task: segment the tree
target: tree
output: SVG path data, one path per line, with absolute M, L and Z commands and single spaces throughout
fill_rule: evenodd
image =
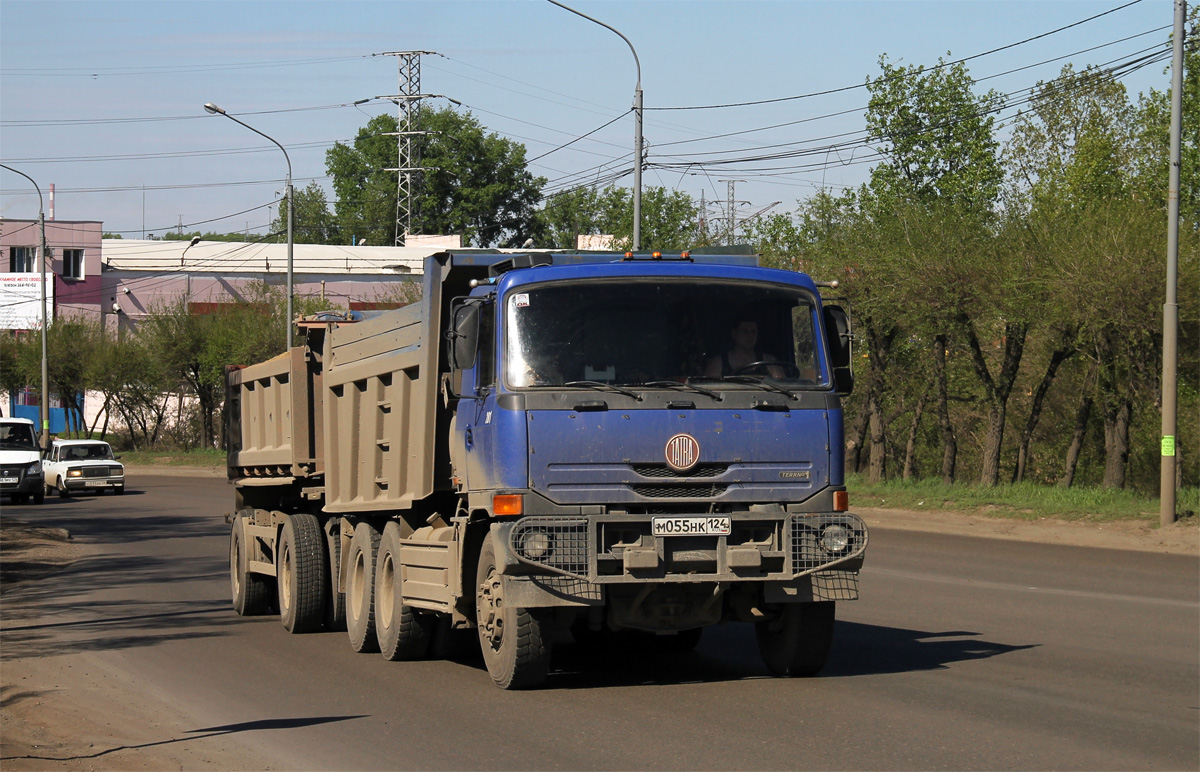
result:
M 230 364 L 259 362 L 281 351 L 285 348 L 284 303 L 275 289 L 259 284 L 249 288 L 241 301 L 212 314 L 192 314 L 184 298 L 152 309 L 139 325 L 138 333 L 143 339 L 150 355 L 161 362 L 171 388 L 183 388 L 195 395 L 199 404 L 202 442 L 212 448 L 216 440 L 217 413 L 224 396 L 224 367 Z
M 557 193 L 548 198 L 539 215 L 544 240 L 537 245 L 565 249 L 575 248 L 577 235 L 613 235 L 616 250 L 630 249 L 632 242 L 632 193 L 631 189 L 609 186 L 601 190 L 583 187 Z M 697 239 L 698 207 L 686 193 L 661 187 L 648 187 L 643 190 L 642 207 L 642 250 L 684 250 L 694 245 Z
M 306 188 L 294 191 L 293 226 L 293 239 L 294 243 L 319 244 L 334 244 L 341 243 L 338 225 L 333 215 L 329 210 L 325 190 L 315 182 L 310 182 Z M 277 217 L 271 225 L 271 234 L 282 234 L 278 240 L 285 240 L 287 231 L 287 199 L 286 194 L 280 201 Z
M 1004 175 L 998 159 L 993 113 L 1000 105 L 1000 95 L 993 90 L 977 97 L 972 91 L 973 82 L 962 62 L 949 65 L 940 59 L 936 67 L 913 66 L 905 67 L 889 64 L 886 54 L 879 58 L 882 75 L 867 82 L 870 97 L 867 113 L 868 138 L 884 142 L 879 149 L 884 158 L 872 171 L 870 189 L 881 198 L 902 197 L 924 201 L 941 200 L 960 206 L 988 209 L 995 203 Z
M 460 113 L 449 107 L 441 110 L 422 108 L 417 115 L 421 132 L 414 140 L 424 172 L 415 176 L 413 233 L 457 234 L 477 246 L 519 246 L 536 234 L 535 208 L 545 179 L 533 176 L 526 167 L 524 146 L 486 131 L 471 113 Z M 335 208 L 341 232 L 374 244 L 392 244 L 396 238 L 397 173 L 383 171 L 397 165 L 396 119 L 388 114 L 372 118 L 350 146 L 338 142 L 327 152 L 326 163 L 337 198 Z
M 1028 325 L 1017 306 L 1008 301 L 1003 308 L 982 301 L 1021 297 L 1007 293 L 1018 268 L 990 247 L 990 230 L 1003 176 L 992 114 L 1000 102 L 995 91 L 977 96 L 972 91 L 973 82 L 963 64 L 901 67 L 889 64 L 886 55 L 880 58 L 881 75 L 867 83 L 870 96 L 867 114 L 868 137 L 883 143 L 879 149 L 884 158 L 874 169 L 860 196 L 867 223 L 889 241 L 879 244 L 872 272 L 877 280 L 865 287 L 864 327 L 880 341 L 887 341 L 897 323 L 933 340 L 934 374 L 943 378 L 942 358 L 952 336 L 961 336 L 968 346 L 990 410 L 981 464 L 981 482 L 993 485 L 997 482 L 1008 400 L 1018 371 Z M 1005 348 L 998 372 L 983 348 L 980 333 L 1000 322 Z M 947 440 L 954 430 L 947 424 L 946 384 L 938 382 L 936 407 Z M 872 391 L 872 435 L 882 441 L 882 396 Z M 943 460 L 944 476 L 953 476 L 953 457 Z M 873 378 L 873 389 L 884 389 L 887 383 Z M 993 292 L 980 292 L 981 280 L 988 282 Z M 872 369 L 888 364 L 881 359 L 871 361 Z M 873 447 L 873 458 L 882 452 Z

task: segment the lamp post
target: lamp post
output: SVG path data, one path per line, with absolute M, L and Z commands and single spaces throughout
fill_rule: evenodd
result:
M 633 240 L 632 247 L 635 251 L 641 249 L 641 211 L 642 187 L 641 183 L 642 169 L 643 135 L 642 137 L 643 113 L 640 62 L 633 46 L 629 39 L 613 27 L 565 5 L 557 0 L 547 0 L 551 3 L 612 31 L 624 40 L 633 54 L 637 71 L 637 80 L 634 99 L 635 123 L 634 193 L 633 200 Z
M 293 342 L 293 209 L 292 168 L 287 152 L 279 142 L 264 133 L 229 114 L 223 109 L 212 103 L 206 103 L 203 108 L 209 113 L 222 115 L 267 139 L 277 146 L 284 154 L 288 169 L 285 190 L 287 201 L 287 277 L 286 282 L 287 306 L 286 333 L 287 349 L 291 349 Z
M 25 177 L 36 188 L 39 198 L 39 226 L 40 240 L 38 250 L 38 258 L 41 280 L 41 374 L 40 405 L 40 445 L 43 452 L 49 447 L 48 383 L 47 306 L 46 277 L 46 267 L 45 263 L 47 250 L 45 231 L 45 221 L 42 195 L 39 186 L 31 177 L 11 167 L 0 164 L 1 167 Z

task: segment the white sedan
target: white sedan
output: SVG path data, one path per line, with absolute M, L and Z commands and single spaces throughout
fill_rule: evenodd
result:
M 123 494 L 125 484 L 124 467 L 114 456 L 111 448 L 107 442 L 92 440 L 55 440 L 48 452 L 48 456 L 44 463 L 46 490 L 55 489 L 64 498 L 75 492 L 112 490 L 117 494 Z

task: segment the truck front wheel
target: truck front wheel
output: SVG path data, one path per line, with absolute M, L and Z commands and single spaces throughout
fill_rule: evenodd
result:
M 235 517 L 231 528 L 229 561 L 232 601 L 234 609 L 239 615 L 248 616 L 262 615 L 270 611 L 271 597 L 271 589 L 267 577 L 257 574 L 252 574 L 247 572 L 248 550 L 244 538 L 243 526 L 245 519 L 245 515 L 240 514 Z
M 348 555 L 344 556 L 348 562 L 347 583 L 345 595 L 347 631 L 353 651 L 366 653 L 378 651 L 378 644 L 375 632 L 374 585 L 375 562 L 380 540 L 380 532 L 368 522 L 359 522 L 355 528 Z
M 477 575 L 476 618 L 482 654 L 488 671 L 496 684 L 504 689 L 519 689 L 538 686 L 547 679 L 550 656 L 550 632 L 535 610 L 507 605 L 503 595 L 503 579 L 497 569 L 493 540 L 490 534 L 483 543 L 479 558 Z
M 375 575 L 375 631 L 380 651 L 384 658 L 392 661 L 421 659 L 429 650 L 436 617 L 430 614 L 420 614 L 404 603 L 402 595 L 400 553 L 401 540 L 399 524 L 390 521 L 384 529 L 378 550 Z
M 285 629 L 294 634 L 312 632 L 322 626 L 327 576 L 325 568 L 325 537 L 315 516 L 308 514 L 292 514 L 285 521 L 280 536 L 277 554 L 277 585 L 281 620 Z
M 777 619 L 755 623 L 755 628 L 760 653 L 770 673 L 777 677 L 802 677 L 815 675 L 824 666 L 831 648 L 835 615 L 835 601 L 787 604 Z

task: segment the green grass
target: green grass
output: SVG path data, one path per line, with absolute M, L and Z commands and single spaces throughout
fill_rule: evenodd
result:
M 1085 487 L 1062 488 L 1029 483 L 1007 484 L 991 487 L 965 483 L 946 485 L 939 480 L 893 481 L 871 484 L 862 475 L 849 475 L 847 481 L 851 507 L 882 507 L 920 511 L 956 511 L 1032 520 L 1050 517 L 1068 520 L 1109 521 L 1114 520 L 1135 520 L 1158 521 L 1160 500 L 1130 491 Z M 1200 487 L 1186 487 L 1177 494 L 1177 513 L 1200 513 Z
M 197 449 L 189 451 L 133 451 L 127 450 L 118 452 L 122 462 L 129 466 L 163 466 L 186 467 L 203 467 L 226 466 L 226 454 L 224 450 L 204 449 Z

